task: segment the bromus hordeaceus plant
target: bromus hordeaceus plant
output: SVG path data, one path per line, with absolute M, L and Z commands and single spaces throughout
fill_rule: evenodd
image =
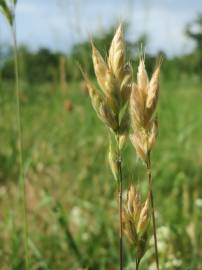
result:
M 20 194 L 20 198 L 22 202 L 23 213 L 24 229 L 23 227 L 24 235 L 24 239 L 25 261 L 25 265 L 26 269 L 29 269 L 29 265 L 28 242 L 28 224 L 27 217 L 26 198 L 25 181 L 23 167 L 23 160 L 22 137 L 22 131 L 21 114 L 20 93 L 19 78 L 19 74 L 18 53 L 17 48 L 16 29 L 15 12 L 17 1 L 18 0 L 10 0 L 8 1 L 4 0 L 0 0 L 0 10 L 4 15 L 6 18 L 11 29 L 13 40 L 14 61 L 15 75 L 15 80 L 16 102 L 16 110 L 17 126 L 18 138 L 19 160 L 19 182 Z
M 107 61 L 105 61 L 92 42 L 92 56 L 95 73 L 100 90 L 95 87 L 84 72 L 83 73 L 89 92 L 93 106 L 98 116 L 104 123 L 110 131 L 109 163 L 114 177 L 118 184 L 119 202 L 120 236 L 120 269 L 123 269 L 123 230 L 128 237 L 134 244 L 136 248 L 136 269 L 139 269 L 140 262 L 146 250 L 146 244 L 149 227 L 150 215 L 152 219 L 154 240 L 155 244 L 155 254 L 157 269 L 159 270 L 159 266 L 155 220 L 153 194 L 152 189 L 151 162 L 150 154 L 156 140 L 157 134 L 157 119 L 154 114 L 156 109 L 159 90 L 159 82 L 161 59 L 158 61 L 150 82 L 145 67 L 144 60 L 141 56 L 138 69 L 137 80 L 137 84 L 132 83 L 132 70 L 129 64 L 125 62 L 125 45 L 122 27 L 121 24 L 117 29 L 111 44 Z M 148 177 L 148 187 L 149 189 L 148 196 L 144 204 L 141 204 L 140 195 L 136 188 L 132 186 L 128 189 L 127 206 L 123 209 L 122 194 L 122 151 L 128 135 L 131 122 L 133 132 L 130 136 L 132 143 L 135 147 L 137 154 L 146 164 Z M 128 110 L 128 103 L 130 103 L 130 117 Z
M 125 45 L 122 26 L 121 24 L 116 31 L 110 47 L 107 61 L 104 60 L 100 53 L 92 42 L 92 56 L 96 78 L 101 91 L 98 90 L 92 83 L 84 73 L 84 75 L 93 106 L 98 116 L 108 128 L 110 132 L 110 137 L 109 162 L 114 177 L 118 184 L 119 204 L 120 234 L 120 269 L 123 269 L 123 242 L 122 201 L 122 150 L 128 134 L 129 126 L 129 122 L 128 103 L 131 90 L 132 71 L 129 64 L 125 64 Z
M 137 76 L 137 84 L 133 83 L 130 101 L 130 110 L 131 122 L 133 133 L 130 137 L 131 141 L 135 148 L 138 156 L 143 160 L 146 165 L 147 169 L 150 201 L 151 203 L 151 208 L 153 228 L 154 241 L 155 245 L 155 254 L 157 269 L 159 270 L 159 264 L 157 243 L 156 228 L 154 205 L 152 186 L 151 163 L 150 154 L 153 147 L 156 141 L 158 129 L 158 122 L 156 117 L 154 116 L 157 104 L 159 91 L 159 82 L 160 70 L 162 59 L 159 60 L 154 71 L 150 81 L 149 81 L 147 73 L 145 67 L 144 59 L 142 56 L 140 59 Z
M 138 270 L 140 262 L 146 250 L 147 241 L 150 218 L 150 205 L 149 198 L 148 196 L 146 200 L 143 204 L 141 201 L 141 196 L 137 189 L 132 185 L 128 189 L 126 205 L 124 209 L 123 210 L 123 226 L 124 232 L 127 237 L 132 245 L 134 245 L 136 250 L 136 270 Z

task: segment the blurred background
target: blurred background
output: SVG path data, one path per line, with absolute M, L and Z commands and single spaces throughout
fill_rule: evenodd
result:
M 138 63 L 139 52 L 142 45 L 146 50 L 146 65 L 150 76 L 155 64 L 156 59 L 160 53 L 164 58 L 161 77 L 161 91 L 158 110 L 159 124 L 159 133 L 158 142 L 152 156 L 155 200 L 157 211 L 158 237 L 161 269 L 202 270 L 202 262 L 202 115 L 202 0 L 141 0 L 42 0 L 18 0 L 16 14 L 18 48 L 19 56 L 23 135 L 23 147 L 29 227 L 29 247 L 31 258 L 31 269 L 80 270 L 83 262 L 91 269 L 118 269 L 118 223 L 116 187 L 107 162 L 108 133 L 96 116 L 92 108 L 86 87 L 78 67 L 79 63 L 94 79 L 90 41 L 92 39 L 105 58 L 116 27 L 120 21 L 124 22 L 128 59 L 131 59 L 135 74 Z M 0 269 L 23 270 L 24 264 L 22 237 L 22 214 L 18 208 L 18 145 L 16 121 L 16 106 L 14 86 L 14 64 L 11 31 L 4 17 L 0 14 Z M 129 142 L 124 153 L 124 186 L 133 183 L 139 185 L 144 194 L 148 188 L 143 165 L 137 158 Z M 125 242 L 125 270 L 135 269 L 134 254 L 134 247 Z M 155 269 L 153 244 L 149 241 L 150 247 L 140 269 Z

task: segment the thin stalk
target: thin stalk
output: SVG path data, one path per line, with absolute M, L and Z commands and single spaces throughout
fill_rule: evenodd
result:
M 140 260 L 136 259 L 136 270 L 140 270 L 139 269 Z
M 119 180 L 118 185 L 119 203 L 119 250 L 120 266 L 120 270 L 123 270 L 123 223 L 122 218 L 123 200 L 122 196 L 123 190 L 123 184 L 122 167 L 122 160 L 120 148 L 119 135 L 117 135 L 117 148 L 118 158 L 117 156 L 118 162 L 117 160 L 118 168 Z
M 150 153 L 148 153 L 147 167 L 148 181 L 149 187 L 149 191 L 151 206 L 152 217 L 153 231 L 154 240 L 155 252 L 155 257 L 157 270 L 159 270 L 159 263 L 158 250 L 157 241 L 156 224 L 155 214 L 154 201 L 152 187 L 152 179 L 151 166 L 151 162 Z
M 15 71 L 15 82 L 16 102 L 16 111 L 17 122 L 18 138 L 19 160 L 19 179 L 20 195 L 22 202 L 23 215 L 23 219 L 24 227 L 23 225 L 24 241 L 25 260 L 25 264 L 26 270 L 30 269 L 29 268 L 29 263 L 28 242 L 28 224 L 27 215 L 26 194 L 26 188 L 24 175 L 23 166 L 23 153 L 22 134 L 22 130 L 21 111 L 20 96 L 19 77 L 19 73 L 18 54 L 17 47 L 16 30 L 15 19 L 12 28 L 13 45 L 14 51 Z

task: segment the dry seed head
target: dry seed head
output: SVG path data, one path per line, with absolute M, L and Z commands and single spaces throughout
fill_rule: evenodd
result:
M 117 129 L 117 125 L 118 125 L 114 115 L 110 108 L 107 105 L 104 100 L 101 96 L 97 90 L 92 84 L 89 80 L 87 81 L 86 82 L 87 86 L 93 107 L 97 114 L 100 119 L 109 127 L 113 130 L 115 131 Z
M 160 69 L 161 63 L 160 59 L 155 69 L 151 79 L 150 82 L 149 82 L 143 58 L 140 58 L 140 61 L 138 69 L 137 78 L 137 85 L 135 84 L 132 85 L 132 91 L 130 101 L 130 105 L 131 117 L 133 125 L 133 129 L 135 129 L 139 127 L 145 128 L 145 130 L 148 126 L 156 107 L 157 101 L 158 101 L 159 85 Z
M 132 88 L 132 90 L 130 100 L 130 112 L 132 125 L 133 129 L 137 129 L 137 127 L 140 127 L 144 125 L 144 98 L 141 91 L 140 90 L 137 85 L 138 84 L 133 83 Z
M 125 45 L 122 26 L 120 24 L 116 31 L 109 50 L 109 54 L 107 64 L 104 60 L 100 53 L 92 43 L 92 57 L 95 73 L 99 86 L 102 90 L 104 94 L 102 96 L 97 92 L 91 89 L 92 88 L 88 79 L 87 83 L 92 102 L 93 105 L 99 117 L 107 126 L 111 128 L 114 132 L 123 137 L 123 142 L 126 140 L 129 127 L 129 114 L 124 119 L 125 123 L 121 122 L 121 114 L 125 108 L 128 110 L 128 103 L 131 91 L 132 71 L 130 64 L 125 64 Z M 84 73 L 84 79 L 86 76 Z
M 155 111 L 158 99 L 159 89 L 159 84 L 160 70 L 162 59 L 159 60 L 153 73 L 151 80 L 149 82 L 144 62 L 144 58 L 141 57 L 138 69 L 137 78 L 137 85 L 133 83 L 132 88 L 132 92 L 130 98 L 130 112 L 132 127 L 134 134 L 130 137 L 133 144 L 137 152 L 138 156 L 146 162 L 147 162 L 148 154 L 151 150 L 156 141 L 158 128 L 157 127 L 157 120 L 153 120 L 153 115 Z
M 150 216 L 149 201 L 150 203 L 149 197 L 148 197 L 141 211 L 139 221 L 137 227 L 137 234 L 140 236 L 142 236 L 145 232 L 149 224 Z
M 146 162 L 148 157 L 147 156 L 148 152 L 147 139 L 145 133 L 142 131 L 138 131 L 138 129 L 135 133 L 130 136 L 131 141 L 136 150 L 137 154 L 142 160 Z
M 120 94 L 117 90 L 117 84 L 115 79 L 112 73 L 105 62 L 100 53 L 96 48 L 92 42 L 92 57 L 93 61 L 94 69 L 98 83 L 103 92 L 104 92 L 106 100 L 110 107 L 113 111 L 115 113 L 117 113 L 119 109 L 120 98 Z
M 126 64 L 124 67 L 123 75 L 123 79 L 120 86 L 121 96 L 123 103 L 124 104 L 128 101 L 129 101 L 130 96 L 132 87 L 132 68 L 130 64 Z
M 125 58 L 125 44 L 124 40 L 122 24 L 120 24 L 116 31 L 110 47 L 108 61 L 109 67 L 112 71 L 114 75 L 118 80 L 121 79 L 122 79 L 123 74 L 123 70 Z
M 106 90 L 105 94 L 107 102 L 116 115 L 118 114 L 120 107 L 120 94 L 118 90 L 118 86 L 116 81 L 110 70 L 107 70 L 105 81 L 105 90 Z
M 94 67 L 95 72 L 98 83 L 100 87 L 103 91 L 104 92 L 106 92 L 106 88 L 105 84 L 107 72 L 108 72 L 108 68 L 105 62 L 100 53 L 94 45 L 92 42 L 92 56 Z
M 159 62 L 156 67 L 154 71 L 151 79 L 149 83 L 148 92 L 148 94 L 146 102 L 146 106 L 148 109 L 152 109 L 152 113 L 153 113 L 156 107 L 157 101 L 158 101 L 159 89 L 159 84 L 160 72 L 161 62 Z
M 128 239 L 131 243 L 137 243 L 138 241 L 137 232 L 136 234 L 136 229 L 133 222 L 131 216 L 125 211 L 127 210 L 123 210 L 122 216 L 123 224 L 123 229 L 124 233 Z
M 140 59 L 140 60 L 138 68 L 137 79 L 137 83 L 138 87 L 144 96 L 144 99 L 147 95 L 148 88 L 149 82 L 149 81 L 147 73 L 145 66 L 144 60 L 141 56 Z
M 135 187 L 136 186 L 131 185 L 129 188 L 127 196 L 127 205 L 128 213 L 130 213 L 132 217 L 135 224 L 136 224 L 138 219 L 139 219 L 139 216 L 141 208 L 141 198 L 140 194 Z
M 110 128 L 114 131 L 116 132 L 118 127 L 118 124 L 116 118 L 114 114 L 108 105 L 103 101 L 100 105 L 99 110 L 100 116 L 102 121 Z
M 128 111 L 126 110 L 120 121 L 119 128 L 119 132 L 120 136 L 122 134 L 127 134 L 130 126 L 130 119 Z
M 128 238 L 130 242 L 134 243 L 136 246 L 137 250 L 142 251 L 143 249 L 143 242 L 144 244 L 144 248 L 146 244 L 146 234 L 147 234 L 150 217 L 149 202 L 149 198 L 148 196 L 144 204 L 141 203 L 141 199 L 140 194 L 136 188 L 132 185 L 131 185 L 128 190 L 126 205 L 123 212 L 123 222 L 124 232 Z

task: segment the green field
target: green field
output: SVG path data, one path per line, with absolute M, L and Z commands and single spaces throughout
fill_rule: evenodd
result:
M 29 230 L 29 247 L 31 258 L 31 269 L 78 270 L 83 263 L 92 269 L 118 269 L 118 219 L 116 186 L 107 163 L 108 139 L 108 133 L 96 116 L 92 108 L 87 93 L 80 87 L 81 83 L 70 83 L 64 93 L 54 85 L 37 85 L 33 86 L 22 84 L 23 94 L 21 95 L 22 109 L 24 165 L 27 187 L 27 195 Z M 202 269 L 202 238 L 201 234 L 202 222 L 202 191 L 201 186 L 202 164 L 202 90 L 200 82 L 193 78 L 186 78 L 178 81 L 167 81 L 162 79 L 158 112 L 159 122 L 159 138 L 152 156 L 154 183 L 155 203 L 157 211 L 158 235 L 161 269 L 178 269 L 189 270 Z M 19 200 L 17 145 L 15 98 L 13 83 L 8 83 L 0 85 L 0 146 L 0 269 L 23 270 L 24 261 L 22 237 L 22 219 L 23 215 Z M 131 183 L 141 184 L 142 191 L 146 193 L 147 183 L 143 166 L 129 142 L 124 153 L 124 185 Z M 134 247 L 125 242 L 125 270 L 135 269 L 134 258 Z M 154 255 L 152 244 L 143 260 L 141 269 L 153 269 Z

